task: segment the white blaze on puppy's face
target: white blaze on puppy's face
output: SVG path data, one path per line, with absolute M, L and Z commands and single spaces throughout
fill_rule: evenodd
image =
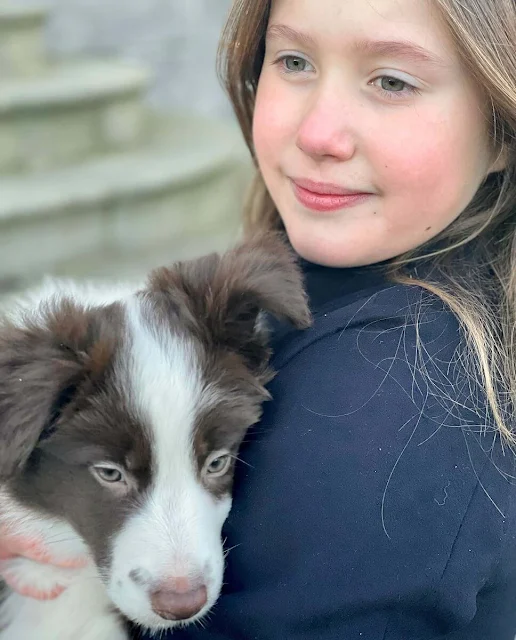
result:
M 127 400 L 142 424 L 146 426 L 152 453 L 151 481 L 146 493 L 138 498 L 141 505 L 125 523 L 113 541 L 111 571 L 108 586 L 110 597 L 131 618 L 152 627 L 170 626 L 170 621 L 165 621 L 153 611 L 149 595 L 160 590 L 166 590 L 179 581 L 188 582 L 192 591 L 202 586 L 206 588 L 206 602 L 195 616 L 204 614 L 217 599 L 222 582 L 223 562 L 221 528 L 229 512 L 231 502 L 229 494 L 218 498 L 203 483 L 194 448 L 195 426 L 200 412 L 216 402 L 216 391 L 203 378 L 198 349 L 190 338 L 179 333 L 175 336 L 168 327 L 161 330 L 146 323 L 142 307 L 136 302 L 129 306 L 127 318 L 130 331 L 130 347 L 120 366 L 121 379 L 126 379 Z

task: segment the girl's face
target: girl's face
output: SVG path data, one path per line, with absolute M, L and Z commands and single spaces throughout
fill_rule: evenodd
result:
M 307 260 L 331 266 L 358 266 L 386 260 L 421 245 L 447 227 L 465 208 L 488 173 L 503 168 L 496 165 L 488 133 L 490 115 L 477 88 L 461 65 L 448 34 L 429 0 L 274 0 L 267 32 L 265 59 L 258 86 L 253 132 L 256 154 L 263 177 L 282 218 L 294 248 Z

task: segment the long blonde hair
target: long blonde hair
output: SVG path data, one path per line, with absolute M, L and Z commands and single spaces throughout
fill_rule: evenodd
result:
M 432 0 L 440 11 L 464 64 L 483 91 L 491 108 L 491 132 L 494 148 L 504 153 L 506 164 L 503 172 L 491 174 L 480 187 L 472 201 L 457 219 L 429 244 L 390 261 L 390 277 L 395 281 L 419 286 L 437 296 L 455 313 L 462 327 L 477 376 L 485 390 L 489 408 L 499 431 L 509 444 L 516 445 L 516 435 L 512 427 L 514 409 L 516 402 L 516 121 L 516 5 L 514 0 Z M 272 0 L 235 0 L 219 47 L 219 70 L 253 159 L 252 122 L 256 91 L 265 51 L 265 36 Z M 258 230 L 282 228 L 281 219 L 258 170 L 249 195 L 244 217 L 245 231 L 251 234 Z M 418 260 L 432 260 L 432 278 L 420 279 L 406 276 L 406 267 Z

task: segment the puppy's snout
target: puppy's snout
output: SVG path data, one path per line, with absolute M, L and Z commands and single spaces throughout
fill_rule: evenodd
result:
M 169 620 L 187 620 L 200 612 L 207 602 L 207 589 L 205 585 L 198 582 L 193 582 L 187 578 L 174 578 L 164 582 L 151 592 L 150 597 L 151 605 L 154 612 L 162 618 Z

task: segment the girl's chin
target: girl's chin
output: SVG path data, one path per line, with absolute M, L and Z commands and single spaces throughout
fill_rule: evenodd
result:
M 333 242 L 322 239 L 317 239 L 319 240 L 303 238 L 299 241 L 289 235 L 289 238 L 292 245 L 297 254 L 309 262 L 330 267 L 350 267 L 371 264 L 371 260 L 355 251 L 351 252 L 348 246 L 343 243 L 340 245 Z
M 387 259 L 388 257 L 378 256 L 369 250 L 371 243 L 367 243 L 365 238 L 352 238 L 343 230 L 338 233 L 331 229 L 323 232 L 319 229 L 309 228 L 313 225 L 301 224 L 293 224 L 285 221 L 286 232 L 293 247 L 297 254 L 307 261 L 329 267 L 353 267 L 371 264 Z

